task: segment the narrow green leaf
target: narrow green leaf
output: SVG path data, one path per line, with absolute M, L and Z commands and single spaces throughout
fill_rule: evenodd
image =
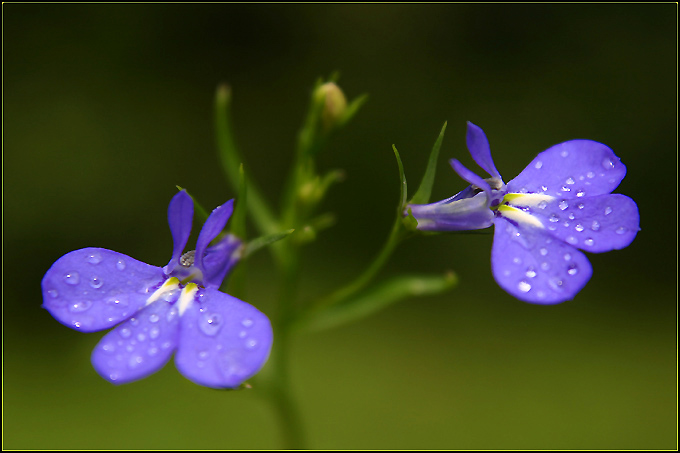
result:
M 428 203 L 431 193 L 435 177 L 436 165 L 440 149 L 443 139 L 447 123 L 445 122 L 435 143 L 432 149 L 427 166 L 420 185 L 418 189 L 409 203 L 414 204 L 424 204 Z
M 363 94 L 352 101 L 348 104 L 342 116 L 338 121 L 336 127 L 342 127 L 346 125 L 356 114 L 363 105 L 368 99 L 368 94 Z
M 231 88 L 225 84 L 220 84 L 217 89 L 215 101 L 215 123 L 218 153 L 223 170 L 234 191 L 239 189 L 239 169 L 243 161 L 234 140 L 230 116 Z M 261 233 L 271 233 L 278 230 L 277 222 L 271 210 L 252 181 L 246 181 L 250 189 L 247 205 L 251 212 L 256 225 Z
M 406 204 L 407 196 L 407 184 L 405 176 L 402 162 L 398 151 L 395 145 L 392 145 L 393 150 L 396 158 L 399 170 L 399 175 L 401 183 L 400 202 L 398 207 L 398 211 L 400 214 Z
M 323 330 L 358 320 L 373 314 L 385 308 L 394 303 L 409 297 L 439 294 L 452 288 L 457 284 L 457 277 L 451 272 L 444 275 L 424 276 L 411 275 L 399 276 L 378 284 L 369 289 L 362 292 L 355 297 L 342 303 L 317 312 L 311 319 L 307 319 L 309 330 Z
M 290 228 L 289 230 L 282 232 L 263 236 L 248 242 L 246 246 L 243 255 L 243 259 L 249 256 L 256 251 L 270 244 L 280 240 L 292 234 L 295 230 Z
M 245 175 L 242 163 L 239 169 L 239 181 L 238 196 L 235 202 L 234 210 L 230 222 L 230 232 L 234 235 L 244 240 L 247 238 L 246 229 L 247 200 L 247 187 Z

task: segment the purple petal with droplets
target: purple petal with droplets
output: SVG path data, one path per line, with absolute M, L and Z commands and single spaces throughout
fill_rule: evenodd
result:
M 212 211 L 202 228 L 197 241 L 195 257 L 195 265 L 206 275 L 206 270 L 203 264 L 203 260 L 206 249 L 210 242 L 220 234 L 227 222 L 233 211 L 233 204 L 234 200 L 232 199 Z
M 639 213 L 636 203 L 628 197 L 620 194 L 609 194 L 592 197 L 587 197 L 580 199 L 557 199 L 530 209 L 534 215 L 538 217 L 551 235 L 574 246 L 589 252 L 604 252 L 627 247 L 634 239 L 639 229 Z
M 204 280 L 205 286 L 218 288 L 228 273 L 239 260 L 242 242 L 239 238 L 231 234 L 228 234 L 216 244 L 208 248 L 203 259 L 203 265 L 205 269 Z
M 178 338 L 179 324 L 179 318 L 176 306 L 164 300 L 158 300 L 143 309 L 132 318 L 120 325 L 103 337 L 92 353 L 91 361 L 96 371 L 105 379 L 115 384 L 123 384 L 143 378 L 159 370 L 167 363 L 176 347 Z
M 556 145 L 541 153 L 515 178 L 507 184 L 508 192 L 544 193 L 562 198 L 579 198 L 610 193 L 617 187 L 626 174 L 626 168 L 610 148 L 603 144 L 588 140 L 573 140 Z
M 491 257 L 493 275 L 498 284 L 510 294 L 523 301 L 540 304 L 554 304 L 573 299 L 589 280 L 592 274 L 592 268 L 585 255 L 573 247 L 547 234 L 542 230 L 531 227 L 519 228 L 503 218 L 497 218 Z
M 194 206 L 193 201 L 186 191 L 182 190 L 173 197 L 168 208 L 168 221 L 171 231 L 173 239 L 173 254 L 171 259 L 165 268 L 167 273 L 173 270 L 178 264 L 183 251 L 185 248 L 192 229 L 193 215 Z
M 162 269 L 139 261 L 120 253 L 100 248 L 85 248 L 68 253 L 55 262 L 42 279 L 43 305 L 58 321 L 69 327 L 86 332 L 98 331 L 109 328 L 133 315 L 144 306 L 151 293 L 164 279 Z
M 482 129 L 470 122 L 467 122 L 467 126 L 466 141 L 468 149 L 475 162 L 491 176 L 502 180 L 501 176 L 495 166 L 491 155 L 489 142 Z
M 427 231 L 457 231 L 481 229 L 491 226 L 494 221 L 494 214 L 488 207 L 488 198 L 485 191 L 472 197 L 453 201 L 449 199 L 425 205 L 410 205 L 411 212 L 418 222 L 417 229 Z
M 197 293 L 193 302 L 184 313 L 181 319 L 180 339 L 175 359 L 176 368 L 187 378 L 200 385 L 215 388 L 235 388 L 259 371 L 268 358 L 272 343 L 273 332 L 268 318 L 253 306 L 231 296 L 212 289 L 201 289 Z

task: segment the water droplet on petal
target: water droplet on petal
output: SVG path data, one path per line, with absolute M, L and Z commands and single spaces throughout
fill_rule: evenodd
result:
M 513 263 L 516 264 L 521 264 L 522 262 L 521 258 L 517 257 L 513 258 Z
M 559 217 L 555 214 L 551 214 L 549 221 L 554 223 L 559 221 Z
M 564 192 L 569 192 L 572 190 L 569 187 L 563 186 L 562 185 L 561 190 Z
M 97 264 L 101 262 L 102 260 L 102 258 L 100 254 L 95 252 L 90 254 L 89 254 L 86 259 L 89 263 L 93 264 Z
M 547 206 L 547 202 L 545 201 L 541 201 L 538 205 L 539 208 L 541 209 L 545 209 Z
M 91 287 L 96 289 L 100 288 L 103 284 L 103 282 L 99 277 L 95 276 L 93 276 L 90 281 L 90 285 Z
M 573 236 L 568 236 L 566 240 L 569 244 L 576 245 L 578 243 L 578 239 L 577 238 Z
M 247 318 L 245 318 L 242 322 L 241 324 L 245 327 L 251 327 L 253 325 L 253 321 L 251 319 Z
M 577 274 L 578 273 L 578 269 L 576 265 L 577 264 L 570 264 L 568 268 L 567 273 L 572 276 Z
M 561 210 L 563 211 L 567 209 L 568 207 L 569 206 L 567 201 L 566 200 L 562 200 L 558 205 Z
M 208 358 L 209 354 L 209 352 L 207 351 L 201 351 L 198 353 L 198 357 L 202 360 L 204 360 Z
M 221 316 L 217 313 L 211 314 L 206 313 L 201 316 L 199 320 L 199 327 L 202 332 L 207 335 L 212 336 L 217 334 L 221 328 L 222 322 Z
M 578 190 L 577 193 L 577 197 L 583 197 L 585 195 L 585 191 L 583 190 Z
M 158 348 L 154 346 L 152 346 L 147 350 L 147 354 L 150 356 L 152 356 L 158 353 Z
M 73 303 L 69 307 L 69 311 L 73 312 L 74 313 L 82 312 L 88 310 L 92 305 L 93 304 L 89 301 L 81 301 Z
M 125 262 L 121 259 L 119 259 L 116 264 L 116 267 L 117 269 L 122 271 L 123 270 L 127 267 L 126 266 Z
M 570 153 L 566 150 L 562 150 L 560 154 L 562 157 L 566 158 L 569 154 Z
M 159 321 L 159 315 L 155 313 L 153 313 L 149 316 L 149 320 L 151 323 L 155 323 Z
M 128 367 L 132 369 L 137 367 L 137 366 L 143 362 L 143 357 L 139 356 L 135 356 L 131 357 L 128 363 Z
M 564 258 L 565 261 L 567 261 L 571 260 L 572 257 L 570 253 L 565 253 Z
M 542 168 L 543 164 L 541 161 L 537 161 L 535 164 L 535 168 L 538 169 Z
M 585 229 L 583 225 L 582 224 L 578 224 L 575 226 L 575 230 L 578 232 L 581 232 Z
M 120 335 L 124 338 L 129 338 L 131 334 L 131 330 L 128 328 L 122 328 L 119 332 Z
M 168 312 L 166 316 L 166 321 L 168 322 L 172 322 L 176 317 L 178 313 L 178 311 L 176 307 L 172 307 Z
M 138 341 L 141 342 L 145 341 L 146 337 L 147 336 L 143 333 L 139 333 L 137 336 Z
M 518 289 L 523 292 L 527 292 L 531 289 L 531 285 L 528 282 L 524 281 L 520 281 L 518 285 Z
M 584 205 L 583 203 L 579 203 L 577 206 L 578 209 L 580 210 L 584 209 Z
M 591 171 L 590 171 L 586 174 L 587 178 L 591 179 L 595 177 L 595 173 Z
M 76 272 L 70 272 L 65 275 L 64 278 L 67 284 L 73 285 L 77 285 L 80 281 L 80 277 L 78 273 Z
M 113 353 L 115 350 L 115 345 L 111 343 L 107 343 L 102 346 L 102 350 L 103 350 L 108 353 Z
M 530 278 L 534 278 L 537 275 L 533 267 L 529 267 L 526 272 L 525 275 Z
M 548 254 L 548 249 L 544 247 L 542 249 L 541 247 L 539 251 L 542 256 L 544 256 Z
M 58 291 L 54 289 L 50 289 L 52 290 L 48 290 L 48 294 L 53 298 L 57 298 L 58 296 Z
M 257 346 L 257 342 L 255 339 L 251 339 L 246 342 L 246 347 L 250 349 L 252 349 L 256 347 Z
M 239 333 L 239 337 L 241 338 L 245 338 L 247 336 L 247 332 L 245 331 L 240 331 Z M 510 274 L 509 271 L 506 271 L 508 276 Z
M 600 225 L 598 221 L 594 220 L 592 223 L 591 228 L 594 231 L 598 231 L 600 229 Z
M 614 168 L 614 163 L 610 158 L 606 158 L 602 160 L 602 165 L 606 170 L 610 170 Z
M 549 270 L 550 268 L 550 264 L 548 262 L 545 262 L 541 263 L 541 269 L 545 271 Z
M 610 207 L 606 207 L 604 213 L 604 215 L 608 215 L 614 210 Z
M 554 278 L 549 279 L 548 283 L 554 290 L 561 291 L 563 288 L 564 282 L 560 279 L 556 277 L 552 277 Z
M 622 226 L 616 229 L 616 233 L 620 235 L 624 234 L 629 230 L 625 227 Z
M 588 246 L 592 246 L 594 244 L 594 240 L 591 238 L 587 238 L 584 242 L 584 244 Z
M 132 326 L 135 326 L 139 324 L 139 320 L 138 319 L 133 317 L 132 319 L 131 317 L 129 321 Z
M 575 180 L 573 178 L 569 177 L 566 181 L 566 184 L 571 185 L 575 184 Z
M 158 337 L 160 332 L 159 328 L 154 326 L 154 327 L 151 328 L 149 332 L 149 337 L 152 339 L 154 339 Z
M 575 217 L 574 213 L 569 213 L 568 217 L 570 220 L 574 220 L 575 218 Z

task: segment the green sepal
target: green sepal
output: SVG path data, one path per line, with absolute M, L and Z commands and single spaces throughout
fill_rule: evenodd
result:
M 272 234 L 259 237 L 247 243 L 244 250 L 243 254 L 243 258 L 245 259 L 256 251 L 270 244 L 280 240 L 288 236 L 294 232 L 294 229 L 289 229 L 289 230 L 282 232 Z
M 398 208 L 398 212 L 401 213 L 406 205 L 407 195 L 407 184 L 402 162 L 398 151 L 395 145 L 392 145 L 393 150 L 397 161 L 399 171 L 399 175 L 401 184 L 400 187 L 400 200 Z
M 417 231 L 417 227 L 418 223 L 417 219 L 413 216 L 411 208 L 407 208 L 407 215 L 401 219 L 402 223 L 408 231 L 413 231 L 411 232 Z
M 437 295 L 454 287 L 458 280 L 455 274 L 450 272 L 443 275 L 404 275 L 392 278 L 376 285 L 343 302 L 318 311 L 311 317 L 306 320 L 308 330 L 317 331 L 326 329 L 359 320 L 375 313 L 387 307 L 392 304 L 409 297 L 431 295 Z
M 426 169 L 422 180 L 418 189 L 408 204 L 428 204 L 434 182 L 435 178 L 437 160 L 443 139 L 447 124 L 447 122 L 445 122 L 435 143 L 431 151 Z
M 337 128 L 344 127 L 358 112 L 361 107 L 365 104 L 368 99 L 368 94 L 364 94 L 359 96 L 350 102 L 346 107 L 344 112 L 340 118 L 339 118 L 335 127 Z
M 209 218 L 209 214 L 196 200 L 187 190 L 176 184 L 176 188 L 180 191 L 184 190 L 189 195 L 193 202 L 194 206 L 194 210 L 198 217 L 198 218 L 202 225 Z

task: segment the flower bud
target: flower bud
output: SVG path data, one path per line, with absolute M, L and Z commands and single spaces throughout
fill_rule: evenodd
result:
M 347 105 L 346 97 L 340 88 L 334 82 L 327 82 L 319 87 L 316 91 L 316 95 L 319 99 L 323 97 L 326 100 L 322 112 L 322 122 L 325 131 L 328 131 L 334 127 L 345 112 Z

